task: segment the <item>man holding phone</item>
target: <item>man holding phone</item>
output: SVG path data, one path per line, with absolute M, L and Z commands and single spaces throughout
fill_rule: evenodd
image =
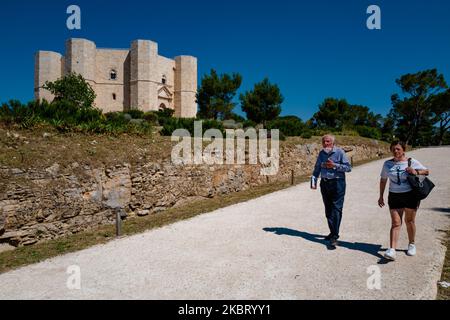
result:
M 351 172 L 352 168 L 346 155 L 344 150 L 335 146 L 335 137 L 331 135 L 325 135 L 322 139 L 322 144 L 323 148 L 320 152 L 315 166 L 311 182 L 311 189 L 317 190 L 317 179 L 321 176 L 320 186 L 330 233 L 325 239 L 330 241 L 331 247 L 336 247 L 338 243 L 340 225 L 341 223 L 346 187 L 345 172 Z

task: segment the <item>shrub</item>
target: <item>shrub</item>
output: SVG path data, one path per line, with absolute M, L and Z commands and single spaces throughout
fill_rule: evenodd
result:
M 175 112 L 174 110 L 165 108 L 167 109 L 160 110 L 155 112 L 158 118 L 158 121 L 159 125 L 164 126 L 165 126 L 166 123 L 170 123 L 174 120 L 173 116 Z
M 120 112 L 111 112 L 104 115 L 99 109 L 93 108 L 80 108 L 70 101 L 63 100 L 59 100 L 49 103 L 46 101 L 34 101 L 25 105 L 15 100 L 2 104 L 0 108 L 0 119 L 3 123 L 10 124 L 16 124 L 25 129 L 30 129 L 42 124 L 47 124 L 52 126 L 61 132 L 69 132 L 104 133 L 116 134 L 120 133 L 149 134 L 151 131 L 151 125 L 142 119 L 135 119 L 134 123 L 131 123 L 127 116 L 131 118 L 130 115 Z
M 156 112 L 159 118 L 173 118 L 175 111 L 175 110 L 167 108 L 157 111 Z
M 151 112 L 147 112 L 143 115 L 143 119 L 144 119 L 149 123 L 153 125 L 154 125 L 158 126 L 159 124 L 158 118 L 159 120 L 158 114 L 154 111 L 149 111 Z
M 136 109 L 129 109 L 131 110 L 127 110 L 126 113 L 130 115 L 133 119 L 143 119 L 144 115 L 144 112 L 140 110 Z
M 336 134 L 338 133 L 336 129 L 314 129 L 309 131 L 313 134 L 311 135 L 320 137 L 324 136 L 326 134 L 331 134 L 329 133 Z
M 16 100 L 12 100 L 8 102 L 10 103 L 3 103 L 0 109 L 0 117 L 3 121 L 8 123 L 17 122 L 21 122 L 20 119 L 24 117 L 28 117 L 29 115 L 27 111 L 20 102 Z
M 92 108 L 90 109 L 82 109 L 78 110 L 75 117 L 76 123 L 90 122 L 95 121 L 100 121 L 105 119 L 100 109 Z
M 285 136 L 300 136 L 306 129 L 306 127 L 299 117 L 292 116 L 283 117 L 270 121 L 266 124 L 267 129 L 277 129 L 281 131 Z
M 195 119 L 177 118 L 165 118 L 163 124 L 163 128 L 161 132 L 162 135 L 167 136 L 171 136 L 174 131 L 178 129 L 185 129 L 189 131 L 191 135 L 191 137 L 194 133 L 194 123 Z
M 301 134 L 301 138 L 305 139 L 309 139 L 312 138 L 313 134 L 312 131 L 308 130 L 306 131 L 305 131 Z
M 109 123 L 120 126 L 125 125 L 130 121 L 129 118 L 126 117 L 125 113 L 121 112 L 110 112 L 105 114 L 106 121 Z
M 44 123 L 46 122 L 43 120 L 38 116 L 33 115 L 27 118 L 26 118 L 19 123 L 21 124 L 19 124 L 22 129 L 32 129 L 39 126 Z
M 96 96 L 95 92 L 90 85 L 81 75 L 75 73 L 71 73 L 53 82 L 48 81 L 44 84 L 43 88 L 51 92 L 55 97 L 55 101 L 69 101 L 73 104 L 78 108 L 90 108 L 93 106 Z
M 257 126 L 256 122 L 255 122 L 251 120 L 247 120 L 243 122 L 243 127 L 246 128 L 255 128 Z
M 247 120 L 243 117 L 233 112 L 231 112 L 231 114 L 224 120 L 234 120 L 236 122 L 242 123 L 246 121 Z
M 220 121 L 214 120 L 203 120 L 202 125 L 203 133 L 207 130 L 212 129 L 216 129 L 221 131 L 224 136 L 225 136 L 225 130 L 223 125 Z
M 363 137 L 375 139 L 379 140 L 382 138 L 382 134 L 381 132 L 378 128 L 365 126 L 358 126 L 356 129 L 359 135 Z
M 280 131 L 279 134 L 279 141 L 284 141 L 286 140 L 286 136 L 284 135 L 282 131 Z M 271 138 L 270 134 L 269 133 L 269 138 Z
M 202 136 L 206 130 L 211 129 L 219 129 L 225 137 L 225 131 L 223 126 L 221 122 L 214 120 L 199 120 L 192 118 L 170 118 L 172 119 L 167 119 L 162 128 L 161 134 L 165 136 L 171 136 L 174 131 L 178 129 L 184 129 L 188 130 L 191 136 L 194 136 L 194 121 L 202 121 Z
M 346 136 L 351 136 L 356 137 L 361 135 L 357 132 L 359 131 L 348 129 L 346 129 L 339 132 L 337 132 L 335 133 L 341 135 Z

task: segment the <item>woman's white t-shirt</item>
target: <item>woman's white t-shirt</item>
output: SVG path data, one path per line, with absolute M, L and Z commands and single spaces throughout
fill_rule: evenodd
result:
M 408 161 L 404 161 L 396 162 L 392 160 L 389 160 L 384 163 L 381 173 L 381 179 L 390 179 L 389 188 L 389 192 L 396 193 L 404 193 L 413 190 L 407 180 L 408 173 L 405 171 L 408 166 Z M 411 167 L 416 170 L 428 170 L 418 160 L 412 159 L 411 163 Z

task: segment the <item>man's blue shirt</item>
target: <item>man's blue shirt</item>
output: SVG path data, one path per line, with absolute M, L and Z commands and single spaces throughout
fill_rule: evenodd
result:
M 323 150 L 319 153 L 317 161 L 314 169 L 313 176 L 319 179 L 319 174 L 323 178 L 330 179 L 341 178 L 345 178 L 345 172 L 351 172 L 352 168 L 350 163 L 345 153 L 345 151 L 340 148 L 334 147 L 332 151 L 328 154 Z M 325 164 L 329 159 L 335 163 L 335 169 L 329 169 L 325 167 Z

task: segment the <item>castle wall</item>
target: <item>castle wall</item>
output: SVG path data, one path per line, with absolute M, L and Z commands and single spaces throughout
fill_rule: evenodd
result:
M 129 92 L 129 81 L 126 75 L 129 71 L 126 65 L 127 59 L 129 54 L 129 50 L 98 49 L 96 55 L 96 64 L 95 75 L 96 91 L 97 97 L 95 101 L 96 106 L 100 108 L 105 112 L 123 111 L 130 104 L 128 90 Z M 111 79 L 111 72 L 115 70 L 117 78 L 115 80 Z
M 62 77 L 64 65 L 63 61 L 64 57 L 60 54 L 55 52 L 47 51 L 38 51 L 35 56 L 35 72 L 34 83 L 35 91 L 34 95 L 36 100 L 40 99 L 44 99 L 50 102 L 54 99 L 54 96 L 48 91 L 42 88 L 46 81 L 54 81 Z
M 66 42 L 66 51 L 65 72 L 66 74 L 72 72 L 82 75 L 91 85 L 95 86 L 96 66 L 96 56 L 97 52 L 95 43 L 91 41 L 83 39 L 71 39 Z
M 72 38 L 66 42 L 66 57 L 54 52 L 41 51 L 36 54 L 35 69 L 35 99 L 42 99 L 53 100 L 52 95 L 47 91 L 39 88 L 47 81 L 54 81 L 71 72 L 79 74 L 92 86 L 97 96 L 95 104 L 105 112 L 122 111 L 136 108 L 145 112 L 159 110 L 161 105 L 175 110 L 175 117 L 195 117 L 197 113 L 197 107 L 195 95 L 197 90 L 197 58 L 189 56 L 180 56 L 174 60 L 158 55 L 158 43 L 146 40 L 137 40 L 132 42 L 130 50 L 108 49 L 97 49 L 96 44 L 90 40 Z M 116 73 L 116 79 L 111 79 L 111 73 L 114 69 Z M 163 84 L 163 75 L 167 81 Z
M 166 83 L 164 86 L 170 91 L 171 95 L 171 101 L 160 97 L 158 97 L 157 109 L 162 104 L 171 109 L 175 109 L 174 93 L 175 85 L 175 69 L 176 65 L 175 60 L 166 58 L 158 55 L 158 74 L 160 78 L 159 81 L 160 83 L 159 88 L 163 87 L 162 80 L 163 74 L 166 78 Z
M 167 58 L 162 56 L 158 56 L 158 73 L 160 76 L 159 82 L 160 80 L 160 83 L 162 79 L 162 75 L 165 75 L 167 79 L 166 85 L 171 88 L 174 88 L 175 82 L 175 66 L 176 68 L 175 60 Z
M 130 53 L 131 64 L 130 83 L 130 94 L 131 108 L 137 108 L 145 112 L 155 110 L 157 110 L 158 96 L 158 85 L 160 81 L 158 73 L 158 46 L 155 42 L 144 40 L 133 41 Z
M 192 118 L 196 116 L 197 112 L 196 94 L 197 90 L 197 58 L 190 56 L 180 56 L 175 58 L 176 63 L 175 80 L 175 117 Z

